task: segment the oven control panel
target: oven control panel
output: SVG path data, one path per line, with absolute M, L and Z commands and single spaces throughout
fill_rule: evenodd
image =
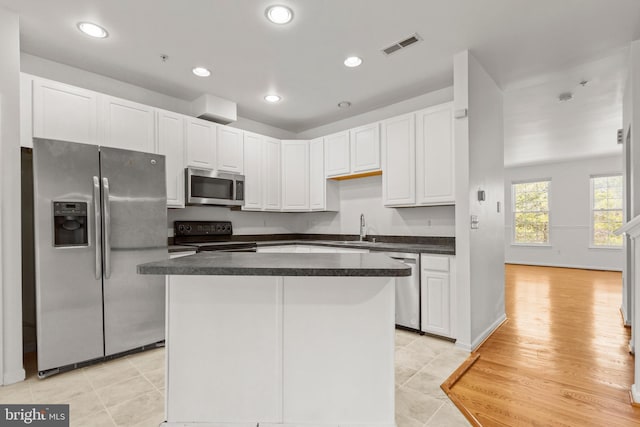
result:
M 233 233 L 231 221 L 174 221 L 174 236 L 178 237 L 183 236 L 231 236 Z

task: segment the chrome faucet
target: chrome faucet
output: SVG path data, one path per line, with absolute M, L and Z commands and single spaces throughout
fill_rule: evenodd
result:
M 365 219 L 364 214 L 361 214 L 360 217 L 360 241 L 364 241 L 364 240 L 366 236 L 365 225 Z

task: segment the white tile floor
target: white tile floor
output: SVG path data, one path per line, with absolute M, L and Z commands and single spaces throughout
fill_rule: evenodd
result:
M 35 359 L 32 355 L 26 358 L 27 381 L 0 388 L 0 403 L 70 403 L 71 426 L 93 427 L 116 426 L 154 427 L 163 421 L 164 409 L 164 349 L 157 349 L 39 380 L 36 375 Z M 425 427 L 432 426 L 445 427 L 470 426 L 465 419 L 441 390 L 439 386 L 466 358 L 468 354 L 455 348 L 452 343 L 438 339 L 398 330 L 396 336 L 396 419 L 398 427 Z

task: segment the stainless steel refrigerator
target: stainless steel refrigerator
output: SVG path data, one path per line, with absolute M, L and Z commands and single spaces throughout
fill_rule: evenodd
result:
M 94 360 L 164 341 L 165 294 L 163 276 L 137 275 L 136 264 L 167 258 L 167 228 L 165 158 L 161 155 L 68 142 L 35 138 L 33 151 L 36 315 L 38 371 L 41 377 Z

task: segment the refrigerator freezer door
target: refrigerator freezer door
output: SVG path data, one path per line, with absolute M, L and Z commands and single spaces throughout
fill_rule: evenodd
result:
M 33 151 L 34 183 L 34 217 L 35 239 L 38 370 L 42 371 L 96 358 L 103 357 L 102 276 L 95 271 L 100 268 L 95 257 L 101 257 L 101 248 L 96 243 L 100 230 L 96 230 L 94 195 L 94 177 L 99 177 L 99 159 L 97 146 L 35 138 Z M 68 202 L 70 210 L 74 203 L 79 206 L 86 202 L 86 220 L 83 225 L 86 229 L 88 244 L 62 247 L 54 247 L 54 202 Z
M 138 275 L 135 268 L 139 264 L 168 258 L 165 164 L 164 156 L 118 149 L 102 147 L 100 152 L 103 192 L 104 264 L 104 298 L 105 354 L 110 355 L 164 340 L 165 288 L 164 276 Z

